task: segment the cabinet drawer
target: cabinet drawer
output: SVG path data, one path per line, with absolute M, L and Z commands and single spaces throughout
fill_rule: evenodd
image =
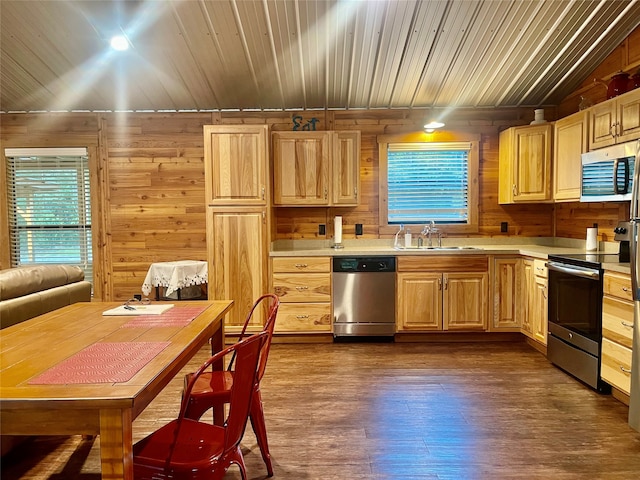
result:
M 611 295 L 629 301 L 633 301 L 632 295 L 631 280 L 629 276 L 621 274 L 606 272 L 603 278 L 603 290 L 605 295 Z
M 331 278 L 329 273 L 292 274 L 290 273 L 273 273 L 273 285 L 274 293 L 280 297 L 280 301 L 285 303 L 300 302 L 331 302 Z
M 331 272 L 331 257 L 274 257 L 272 260 L 273 272 L 278 273 L 314 272 Z
M 628 395 L 630 393 L 631 363 L 632 353 L 631 349 L 627 348 L 616 343 L 612 342 L 605 338 L 602 342 L 601 378 Z
M 633 303 L 606 296 L 603 298 L 602 331 L 603 337 L 629 348 L 632 346 L 632 336 L 634 321 L 634 312 Z
M 548 277 L 548 270 L 546 264 L 546 260 L 535 259 L 533 263 L 534 273 L 536 276 L 546 278 Z
M 289 332 L 299 333 L 304 332 L 331 332 L 331 305 L 328 303 L 301 303 L 297 304 L 281 304 L 279 309 L 275 326 L 275 331 L 280 333 Z

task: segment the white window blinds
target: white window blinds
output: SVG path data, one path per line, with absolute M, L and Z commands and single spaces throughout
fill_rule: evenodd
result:
M 79 265 L 85 272 L 85 278 L 92 282 L 92 263 L 90 185 L 87 149 L 83 148 L 46 149 L 8 149 L 4 152 L 7 159 L 7 176 L 11 259 L 13 266 L 36 264 L 58 264 Z
M 389 143 L 387 152 L 388 172 L 388 224 L 397 224 L 426 223 L 433 220 L 437 223 L 466 223 L 469 217 L 468 198 L 468 166 L 471 144 L 467 142 L 447 142 L 445 143 Z

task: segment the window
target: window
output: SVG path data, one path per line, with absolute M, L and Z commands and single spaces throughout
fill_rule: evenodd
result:
M 414 224 L 423 225 L 433 221 L 449 232 L 470 232 L 477 231 L 478 190 L 477 184 L 478 160 L 478 141 L 410 141 L 385 137 L 380 143 L 381 200 L 380 218 L 382 226 L 396 227 L 401 224 Z
M 92 281 L 92 255 L 89 166 L 87 150 L 83 148 L 42 148 L 38 149 L 8 149 L 4 152 L 7 159 L 7 173 L 10 246 L 12 266 L 36 264 L 62 264 L 77 265 L 84 269 L 86 280 Z

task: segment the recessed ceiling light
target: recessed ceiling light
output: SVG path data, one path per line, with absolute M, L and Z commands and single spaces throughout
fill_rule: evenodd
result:
M 129 47 L 129 43 L 126 37 L 122 35 L 118 35 L 111 38 L 110 44 L 113 49 L 119 51 L 124 51 L 128 49 Z

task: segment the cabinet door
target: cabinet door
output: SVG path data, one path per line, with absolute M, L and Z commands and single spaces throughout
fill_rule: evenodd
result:
M 536 276 L 535 279 L 535 287 L 533 305 L 533 316 L 532 323 L 534 338 L 536 340 L 544 345 L 547 345 L 547 331 L 548 309 L 547 278 Z
M 329 205 L 329 186 L 328 182 L 331 154 L 331 132 L 273 132 L 274 205 L 289 206 L 314 205 Z
M 268 160 L 268 127 L 264 125 L 249 126 L 245 125 L 204 125 L 205 178 L 206 183 L 205 187 L 207 204 L 216 206 L 225 205 L 267 205 L 269 200 L 267 185 L 268 174 L 267 170 Z
M 522 302 L 522 260 L 518 258 L 496 258 L 494 261 L 494 272 L 493 287 L 494 291 L 493 306 L 493 320 L 490 331 L 520 331 L 521 319 L 523 309 Z
M 588 109 L 589 119 L 589 151 L 606 146 L 613 145 L 616 141 L 615 134 L 616 114 L 615 99 L 611 99 L 593 106 Z
M 617 110 L 617 116 L 618 122 L 616 132 L 618 137 L 617 140 L 618 143 L 634 140 L 640 138 L 640 89 L 635 89 L 617 98 L 616 106 Z
M 398 274 L 397 280 L 398 284 L 397 299 L 397 330 L 408 331 L 442 330 L 442 273 L 408 273 L 406 274 Z
M 581 154 L 587 151 L 588 147 L 587 124 L 587 114 L 585 110 L 556 121 L 554 127 L 554 143 L 553 182 L 554 186 L 553 193 L 553 201 L 579 201 L 581 190 Z
M 207 224 L 209 275 L 208 292 L 210 299 L 232 299 L 235 303 L 225 321 L 225 325 L 234 326 L 241 326 L 254 301 L 267 290 L 267 269 L 268 247 L 266 208 L 242 208 L 232 210 L 210 209 L 207 216 Z M 257 313 L 251 323 L 258 326 L 263 326 L 262 311 Z
M 443 330 L 483 330 L 487 329 L 488 309 L 488 273 L 446 273 L 442 276 L 444 281 L 443 292 Z
M 514 150 L 513 146 L 514 128 L 510 128 L 501 132 L 499 136 L 499 185 L 498 200 L 500 204 L 511 204 L 513 201 L 515 187 L 513 175 L 513 166 Z
M 360 131 L 339 131 L 334 133 L 333 171 L 332 172 L 332 205 L 349 206 L 357 206 L 359 201 L 358 197 L 360 189 Z
M 521 202 L 542 201 L 550 199 L 551 184 L 550 180 L 551 172 L 551 124 L 520 127 L 515 129 L 514 175 L 514 202 Z
M 522 286 L 523 292 L 522 298 L 524 299 L 524 308 L 522 314 L 521 332 L 529 337 L 533 338 L 533 315 L 535 310 L 534 303 L 535 283 L 534 262 L 531 260 L 523 260 L 523 277 L 524 281 Z

